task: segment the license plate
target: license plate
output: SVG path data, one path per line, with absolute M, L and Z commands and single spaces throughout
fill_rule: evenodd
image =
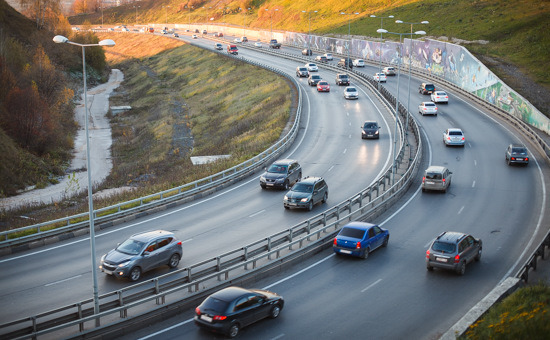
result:
M 271 183 L 266 183 L 267 186 L 272 186 L 275 184 Z
M 291 206 L 295 206 L 298 204 L 294 203 L 287 203 L 287 205 Z
M 522 158 L 516 158 L 516 160 L 521 161 L 525 160 Z
M 447 259 L 443 258 L 436 257 L 436 261 L 443 262 L 447 262 Z
M 347 250 L 340 250 L 341 253 L 347 254 L 351 254 L 351 251 Z
M 434 182 L 432 181 L 426 181 L 426 184 L 434 184 Z
M 201 320 L 203 320 L 210 323 L 212 322 L 212 318 L 206 315 L 202 315 L 200 316 Z
M 113 275 L 113 272 L 108 270 L 105 270 L 104 268 L 104 272 L 109 275 Z

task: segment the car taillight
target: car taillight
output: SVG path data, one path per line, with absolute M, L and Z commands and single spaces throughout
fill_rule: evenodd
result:
M 426 258 L 428 258 L 428 260 L 430 255 L 430 251 L 429 248 L 426 252 Z
M 529 161 L 529 158 L 527 157 L 524 158 L 525 161 Z
M 454 257 L 454 261 L 455 263 L 459 263 L 460 261 L 460 255 L 458 254 Z
M 511 160 L 516 160 L 516 158 L 515 157 L 511 157 Z
M 445 183 L 445 179 L 442 179 L 442 182 Z
M 422 178 L 422 183 L 426 182 L 425 181 L 425 177 Z
M 464 141 L 465 139 L 466 138 L 462 137 L 461 140 Z
M 438 109 L 436 106 L 435 108 L 436 112 Z
M 449 136 L 447 136 L 447 140 L 449 140 L 450 142 L 451 138 L 450 136 Z
M 201 314 L 201 312 L 198 306 L 197 308 L 196 306 L 195 313 L 200 316 Z
M 356 249 L 360 249 L 361 247 L 361 242 L 357 242 L 356 247 Z
M 333 243 L 336 247 L 337 243 L 337 238 L 334 238 L 334 241 Z
M 182 245 L 182 241 L 180 241 L 176 244 L 181 245 Z
M 213 317 L 213 320 L 220 321 L 222 321 L 226 319 L 228 317 L 226 316 L 221 315 L 217 315 Z

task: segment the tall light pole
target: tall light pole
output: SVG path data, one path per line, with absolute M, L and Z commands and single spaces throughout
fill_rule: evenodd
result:
M 91 165 L 90 156 L 90 146 L 88 122 L 87 90 L 86 77 L 85 47 L 102 46 L 110 47 L 115 45 L 114 41 L 110 39 L 103 40 L 96 44 L 81 44 L 70 41 L 69 39 L 60 35 L 58 35 L 53 38 L 54 43 L 66 43 L 82 47 L 83 76 L 84 96 L 85 122 L 86 143 L 87 159 L 88 200 L 89 207 L 90 239 L 91 255 L 92 265 L 93 287 L 94 310 L 94 314 L 99 314 L 98 282 L 97 281 L 97 269 L 95 251 L 95 240 L 94 215 L 92 193 Z M 96 319 L 96 326 L 99 326 L 99 319 Z
M 102 22 L 101 20 L 102 24 L 102 28 L 103 26 L 103 15 L 104 5 L 102 0 L 101 4 L 102 18 Z
M 407 108 L 407 112 L 410 112 L 410 92 L 411 94 L 410 87 L 411 76 L 412 58 L 412 45 L 413 25 L 416 24 L 429 24 L 429 22 L 427 21 L 415 22 L 404 22 L 400 20 L 396 20 L 395 22 L 399 24 L 410 24 L 411 29 L 410 33 L 411 37 L 410 36 L 409 57 L 409 64 L 408 85 L 408 95 Z M 406 121 L 405 130 L 405 134 L 408 142 L 408 122 L 409 114 L 407 114 Z
M 271 35 L 271 39 L 273 39 L 273 31 L 272 27 L 273 29 L 272 20 L 272 12 L 268 9 L 264 9 L 270 13 L 270 27 Z M 274 11 L 278 11 L 278 8 L 277 8 L 275 9 L 274 10 Z
M 167 27 L 167 8 L 169 8 L 172 6 L 163 6 L 161 7 L 165 8 L 165 24 Z
M 400 46 L 398 59 L 397 66 L 398 64 L 397 85 L 397 92 L 395 110 L 395 118 L 396 120 L 394 136 L 393 161 L 392 170 L 392 184 L 394 183 L 396 170 L 396 159 L 395 155 L 396 151 L 397 135 L 397 131 L 399 112 L 398 107 L 399 109 L 399 91 L 400 69 L 402 53 L 402 45 L 401 41 L 403 35 L 410 35 L 412 39 L 413 34 L 421 35 L 425 35 L 427 33 L 423 31 L 419 31 L 412 33 L 402 33 L 390 32 L 385 29 L 378 29 L 376 33 L 387 33 L 397 35 L 399 35 L 399 42 Z
M 381 73 L 382 71 L 381 63 L 382 55 L 382 45 L 383 37 L 381 32 L 380 44 L 379 53 L 379 71 L 377 72 Z M 381 20 L 381 22 L 380 29 L 383 29 L 383 19 L 390 18 L 394 18 L 394 16 L 392 15 L 390 15 L 386 17 L 379 17 Z M 378 17 L 376 15 L 370 15 L 371 18 L 376 18 Z M 381 82 L 378 82 L 378 88 L 379 90 L 381 86 Z
M 244 15 L 243 16 L 243 36 L 246 36 L 245 29 L 246 29 L 245 18 L 246 20 L 246 15 L 249 10 L 250 12 L 251 8 L 247 8 L 247 12 L 243 12 L 245 11 L 243 10 L 245 9 L 240 8 L 238 9 L 242 11 Z
M 134 6 L 136 5 L 132 6 L 135 8 L 135 17 L 136 25 L 138 24 L 137 15 L 137 8 L 141 7 L 139 6 Z
M 193 6 L 189 6 L 189 3 L 187 6 L 189 11 L 188 16 L 189 23 L 188 28 L 190 31 L 191 27 L 191 8 L 195 8 Z
M 303 11 L 305 10 L 301 11 L 304 13 L 308 13 L 308 39 L 307 48 L 309 51 L 310 47 L 310 32 L 311 30 L 310 25 L 311 13 L 317 13 L 317 11 Z
M 360 14 L 358 12 L 352 13 L 346 13 L 342 12 L 339 14 L 344 15 L 348 15 L 348 33 L 349 41 L 347 49 L 348 49 L 348 58 L 346 64 L 345 62 L 346 70 L 352 66 L 348 64 L 352 63 L 351 62 L 350 52 L 351 48 L 351 34 L 350 27 L 351 19 L 351 15 L 356 15 Z

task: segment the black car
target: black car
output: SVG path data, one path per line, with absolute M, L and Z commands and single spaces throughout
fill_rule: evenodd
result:
M 508 165 L 519 164 L 528 165 L 529 161 L 529 156 L 526 147 L 522 144 L 510 144 L 506 150 L 505 157 L 506 161 Z
M 470 235 L 458 232 L 443 232 L 433 241 L 426 253 L 426 265 L 428 271 L 432 271 L 434 267 L 444 269 L 452 270 L 460 275 L 464 275 L 466 269 L 466 265 L 471 262 L 480 260 L 482 253 L 482 243 L 481 239 L 477 239 Z
M 321 76 L 319 75 L 310 75 L 308 79 L 308 84 L 311 86 L 317 86 L 318 82 L 322 80 Z
M 376 121 L 365 121 L 362 127 L 362 139 L 379 139 L 379 131 L 380 127 Z
M 311 56 L 312 54 L 312 50 L 310 49 L 305 49 L 303 50 L 302 51 L 302 55 Z
M 246 289 L 238 287 L 228 287 L 217 292 L 207 297 L 195 310 L 195 315 L 194 320 L 195 324 L 202 328 L 227 335 L 231 338 L 236 337 L 241 328 L 268 317 L 273 319 L 278 317 L 284 305 L 284 301 L 283 297 L 275 293 L 269 291 L 256 289 Z
M 350 79 L 348 75 L 346 74 L 337 74 L 336 76 L 335 83 L 340 86 L 344 85 L 349 86 L 350 84 Z
M 281 188 L 288 190 L 291 186 L 291 185 L 301 180 L 302 174 L 302 169 L 300 165 L 296 160 L 288 159 L 282 159 L 274 162 L 260 177 L 260 185 L 262 189 L 271 188 Z

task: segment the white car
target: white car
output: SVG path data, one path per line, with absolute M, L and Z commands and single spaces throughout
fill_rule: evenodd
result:
M 241 43 L 242 42 L 240 38 L 235 38 L 234 41 L 234 43 Z
M 455 145 L 461 146 L 464 147 L 465 141 L 465 137 L 461 129 L 455 128 L 449 128 L 443 132 L 443 142 L 444 142 L 446 146 Z
M 356 67 L 365 67 L 365 63 L 363 59 L 355 59 L 352 61 L 352 65 Z
M 431 101 L 435 103 L 448 103 L 448 95 L 443 91 L 436 91 L 431 94 Z
M 261 42 L 256 42 L 255 41 L 254 46 L 257 47 L 261 48 L 262 46 Z
M 318 70 L 318 66 L 314 63 L 306 63 L 305 66 L 308 70 L 310 72 L 317 72 Z
M 220 43 L 215 43 L 215 45 L 214 45 L 216 50 L 223 50 L 223 45 Z
M 198 36 L 195 34 L 193 34 L 192 37 L 194 39 L 198 39 Z
M 344 89 L 344 98 L 347 99 L 358 99 L 358 91 L 355 87 L 351 86 L 349 86 Z
M 393 67 L 383 67 L 385 68 L 381 71 L 388 76 L 392 76 L 396 75 L 395 68 Z
M 332 61 L 333 59 L 333 55 L 330 53 L 325 53 L 324 55 L 328 61 Z
M 419 106 L 418 111 L 420 114 L 425 115 L 433 115 L 437 116 L 437 106 L 432 102 L 422 102 Z
M 385 74 L 383 73 L 375 73 L 373 77 L 374 80 L 380 82 L 386 82 L 387 79 Z

